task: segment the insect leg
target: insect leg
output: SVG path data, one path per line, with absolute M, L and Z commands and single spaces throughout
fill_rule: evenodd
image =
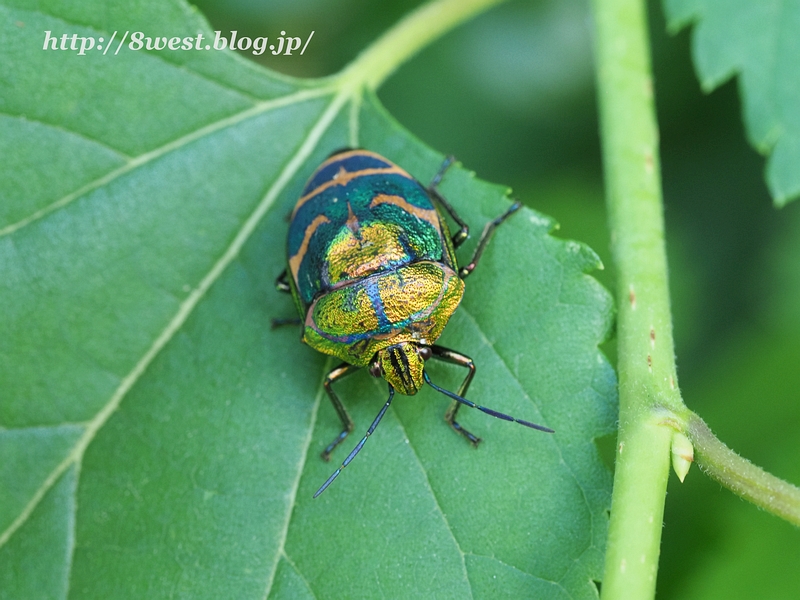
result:
M 354 428 L 354 424 L 345 408 L 332 388 L 333 383 L 357 371 L 360 368 L 346 363 L 342 363 L 327 374 L 323 385 L 343 425 L 343 430 L 325 449 L 321 455 L 325 461 L 329 461 L 331 453 L 339 443 L 341 443 Z
M 463 279 L 467 277 L 475 268 L 484 250 L 496 228 L 512 214 L 520 208 L 521 204 L 515 201 L 506 212 L 488 223 L 485 227 L 479 240 L 470 263 L 464 267 L 459 269 L 459 276 Z
M 476 367 L 472 359 L 467 356 L 441 346 L 433 345 L 431 348 L 433 357 L 448 363 L 462 366 L 467 368 L 468 372 L 458 391 L 459 396 L 464 397 L 474 376 L 476 371 Z M 462 427 L 455 419 L 461 405 L 458 401 L 453 400 L 445 414 L 445 420 L 456 432 L 462 435 L 471 443 L 477 447 L 481 439 Z
M 287 279 L 287 271 L 285 268 L 276 279 L 275 284 L 277 290 L 284 293 L 291 293 L 291 289 Z
M 287 279 L 287 271 L 285 268 L 276 279 L 275 284 L 277 290 L 286 293 L 291 293 L 291 289 Z M 287 325 L 301 325 L 302 323 L 301 319 L 296 317 L 290 318 L 273 318 L 271 322 L 271 329 Z
M 302 320 L 297 317 L 289 317 L 287 318 L 275 318 L 271 319 L 271 329 L 275 329 L 282 326 L 291 325 L 297 326 L 302 325 Z
M 469 227 L 452 206 L 439 192 L 437 188 L 448 168 L 454 163 L 455 159 L 453 156 L 448 156 L 431 182 L 427 189 L 430 195 L 432 196 L 443 206 L 458 225 L 460 229 L 451 237 L 454 248 L 458 247 L 469 237 Z

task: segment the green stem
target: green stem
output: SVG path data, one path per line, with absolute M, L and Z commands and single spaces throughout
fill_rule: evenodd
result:
M 671 444 L 675 424 L 686 412 L 677 387 L 666 262 L 657 129 L 654 106 L 645 3 L 641 0 L 594 0 L 597 73 L 606 187 L 613 256 L 618 275 L 616 295 L 618 302 L 618 362 L 620 405 L 620 419 L 612 507 L 602 591 L 602 598 L 649 598 L 654 596 Z
M 792 522 L 800 524 L 800 490 L 762 471 L 726 448 L 682 402 L 677 385 L 667 273 L 658 146 L 644 0 L 594 0 L 598 89 L 612 250 L 617 272 L 620 422 L 611 515 L 602 592 L 603 599 L 654 597 L 664 505 L 670 461 L 670 447 L 678 434 L 686 433 L 697 448 L 700 465 L 705 471 L 738 494 Z M 416 52 L 454 27 L 503 0 L 434 0 L 409 14 L 373 44 L 331 82 L 342 95 L 358 98 L 365 87 L 373 90 Z
M 365 51 L 340 74 L 339 81 L 343 87 L 360 89 L 363 85 L 374 91 L 401 64 L 410 58 L 420 50 L 453 28 L 479 13 L 503 1 L 504 0 L 435 0 L 421 6 L 407 15 Z
M 696 450 L 695 460 L 704 472 L 737 494 L 770 512 L 800 527 L 800 489 L 768 473 L 737 454 L 716 438 L 702 419 L 694 414 L 690 414 L 685 432 Z

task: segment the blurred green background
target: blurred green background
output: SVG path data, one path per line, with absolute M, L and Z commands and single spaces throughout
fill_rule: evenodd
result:
M 746 142 L 741 119 L 741 99 L 734 79 L 709 95 L 702 94 L 691 63 L 691 32 L 668 35 L 660 2 L 649 3 L 656 97 L 660 129 L 670 275 L 680 382 L 687 405 L 701 415 L 724 442 L 777 475 L 800 484 L 800 228 L 800 201 L 774 210 L 763 179 L 764 161 Z M 456 156 L 483 179 L 510 185 L 518 199 L 561 222 L 557 235 L 586 242 L 600 254 L 607 269 L 595 275 L 612 290 L 614 276 L 608 248 L 592 59 L 592 26 L 588 1 L 531 0 L 506 3 L 456 30 L 404 65 L 378 92 L 383 103 L 402 124 L 431 147 Z M 739 499 L 693 468 L 683 486 L 672 476 L 667 499 L 658 598 L 800 598 L 800 531 Z M 303 56 L 261 56 L 261 64 L 290 75 L 313 77 L 334 74 L 380 34 L 421 2 L 410 0 L 374 2 L 366 0 L 235 0 L 220 4 L 207 0 L 196 3 L 215 28 L 250 36 L 314 36 Z M 614 361 L 614 341 L 604 348 Z

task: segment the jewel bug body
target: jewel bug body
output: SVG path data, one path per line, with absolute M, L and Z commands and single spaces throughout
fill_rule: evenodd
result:
M 450 425 L 475 445 L 481 440 L 458 425 L 454 417 L 462 403 L 497 417 L 547 431 L 551 430 L 475 404 L 463 398 L 476 370 L 471 358 L 434 344 L 460 302 L 464 292 L 464 280 L 475 267 L 494 228 L 520 207 L 518 203 L 486 226 L 470 263 L 459 270 L 455 249 L 468 237 L 468 227 L 436 188 L 452 159 L 447 160 L 430 186 L 425 187 L 404 170 L 379 154 L 363 150 L 346 150 L 332 154 L 311 176 L 292 212 L 287 243 L 288 267 L 276 281 L 278 289 L 292 294 L 303 328 L 302 340 L 316 350 L 345 361 L 329 373 L 323 384 L 342 422 L 343 432 L 322 452 L 325 459 L 353 428 L 353 422 L 332 388 L 332 383 L 366 366 L 374 377 L 383 377 L 389 384 L 390 396 L 363 439 L 315 496 L 322 492 L 361 449 L 389 407 L 395 390 L 405 395 L 415 395 L 425 382 L 454 399 L 445 416 Z M 432 357 L 468 368 L 468 373 L 457 394 L 441 389 L 430 381 L 424 363 Z M 460 228 L 452 237 L 442 211 L 447 211 Z
M 303 318 L 303 340 L 314 349 L 335 356 L 356 367 L 366 367 L 377 353 L 381 358 L 387 379 L 400 393 L 413 396 L 422 384 L 421 362 L 415 359 L 415 352 L 387 352 L 387 348 L 405 343 L 428 346 L 437 339 L 461 300 L 465 286 L 458 275 L 454 250 L 447 228 L 424 187 L 402 169 L 375 154 L 360 150 L 337 154 L 322 165 L 307 184 L 292 214 L 287 246 L 288 262 L 295 302 Z M 395 369 L 392 362 L 405 359 L 411 363 L 408 368 Z

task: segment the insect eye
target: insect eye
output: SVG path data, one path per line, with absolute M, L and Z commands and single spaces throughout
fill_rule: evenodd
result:
M 382 374 L 382 370 L 380 365 L 378 361 L 375 361 L 370 365 L 369 370 L 370 374 L 374 377 L 379 378 Z
M 421 358 L 426 361 L 432 357 L 432 349 L 427 346 L 423 346 L 418 349 L 418 353 Z

